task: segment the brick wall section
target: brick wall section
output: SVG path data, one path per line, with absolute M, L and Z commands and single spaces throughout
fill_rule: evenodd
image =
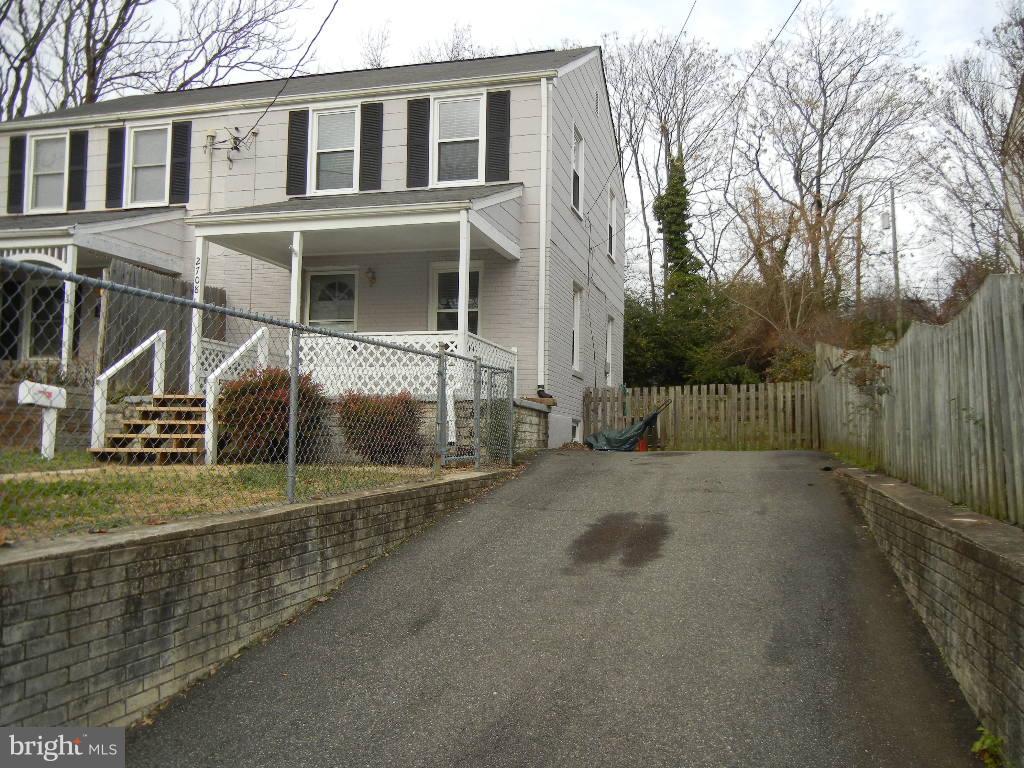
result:
M 359 494 L 335 500 L 119 533 L 92 540 L 68 541 L 0 553 L 0 725 L 88 724 L 93 726 L 131 723 L 241 649 L 284 622 L 390 548 L 499 479 L 501 473 L 461 473 L 442 480 Z
M 975 513 L 886 476 L 853 469 L 841 469 L 837 474 L 864 517 L 877 542 L 894 569 L 918 613 L 980 720 L 1006 742 L 1008 755 L 1015 765 L 1024 766 L 1024 530 Z
M 515 405 L 516 433 L 516 448 L 517 452 L 545 449 L 548 447 L 548 416 L 550 412 L 550 407 L 528 401 L 516 400 Z

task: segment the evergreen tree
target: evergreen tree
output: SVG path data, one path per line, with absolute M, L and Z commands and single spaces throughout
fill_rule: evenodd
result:
M 664 278 L 666 300 L 683 287 L 676 282 L 689 283 L 688 277 L 700 274 L 702 264 L 690 247 L 690 210 L 684 160 L 681 153 L 670 162 L 669 174 L 664 192 L 655 199 L 652 210 L 659 224 L 663 239 L 665 273 Z
M 688 192 L 683 159 L 679 156 L 672 161 L 665 191 L 654 201 L 654 214 L 660 224 L 664 240 L 666 274 L 664 300 L 659 308 L 642 295 L 627 294 L 625 305 L 625 345 L 624 375 L 627 385 L 640 386 L 725 382 L 736 383 L 756 381 L 757 377 L 751 370 L 734 359 L 723 343 L 729 332 L 726 302 L 706 279 L 701 261 L 691 249 Z

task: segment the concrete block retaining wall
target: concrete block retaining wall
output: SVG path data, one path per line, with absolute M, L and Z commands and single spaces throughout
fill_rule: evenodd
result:
M 981 722 L 1006 742 L 1006 753 L 1016 766 L 1024 766 L 1024 530 L 954 505 L 903 482 L 862 470 L 840 469 L 839 476 L 902 583 L 910 599 Z
M 501 474 L 465 473 L 438 481 L 352 495 L 339 500 L 295 505 L 265 512 L 221 516 L 215 520 L 178 522 L 156 529 L 127 531 L 104 536 L 0 551 L 0 725 L 88 724 L 93 726 L 129 724 L 307 606 L 310 601 L 336 587 L 348 576 L 468 498 L 494 483 Z

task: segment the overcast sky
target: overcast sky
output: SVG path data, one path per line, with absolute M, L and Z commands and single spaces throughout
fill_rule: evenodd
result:
M 391 37 L 389 63 L 407 63 L 422 44 L 445 37 L 454 24 L 471 24 L 475 41 L 492 48 L 526 50 L 551 47 L 566 39 L 592 44 L 599 42 L 602 34 L 616 32 L 627 37 L 638 32 L 678 31 L 692 0 L 642 0 L 638 2 L 614 2 L 606 0 L 518 0 L 512 4 L 470 0 L 377 0 L 342 0 L 318 42 L 317 64 L 323 70 L 359 68 L 362 39 L 367 32 L 389 21 Z M 868 0 L 845 0 L 832 4 L 842 14 L 888 13 L 920 43 L 923 65 L 939 67 L 946 58 L 967 48 L 983 30 L 994 26 L 999 16 L 999 0 L 889 0 L 881 3 Z M 686 32 L 706 40 L 726 53 L 774 34 L 792 8 L 792 0 L 698 0 Z M 314 33 L 332 0 L 309 0 L 310 11 L 297 31 L 304 39 Z
M 664 31 L 676 35 L 693 0 L 641 0 L 628 3 L 603 0 L 519 0 L 511 4 L 470 0 L 376 0 L 341 0 L 317 45 L 317 57 L 307 65 L 312 72 L 360 68 L 364 36 L 387 23 L 390 31 L 389 64 L 410 63 L 421 46 L 445 38 L 455 24 L 471 26 L 475 43 L 502 51 L 523 51 L 554 47 L 566 39 L 586 45 L 599 43 L 603 34 L 616 32 L 622 37 Z M 963 53 L 1001 17 L 999 0 L 837 0 L 832 4 L 837 13 L 852 16 L 886 13 L 919 44 L 919 64 L 937 73 L 949 57 Z M 792 9 L 794 0 L 698 0 L 686 31 L 689 36 L 702 38 L 726 54 L 773 37 Z M 902 271 L 905 285 L 932 293 L 941 274 L 941 260 L 923 244 L 929 235 L 911 207 L 898 210 Z M 313 35 L 331 5 L 331 0 L 309 0 L 309 8 L 296 32 L 304 40 Z

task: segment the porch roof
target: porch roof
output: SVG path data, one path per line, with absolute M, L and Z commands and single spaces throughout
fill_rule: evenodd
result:
M 79 230 L 101 231 L 126 222 L 133 226 L 145 223 L 137 220 L 156 218 L 160 221 L 184 217 L 184 208 L 179 206 L 167 206 L 155 208 L 141 208 L 93 211 L 75 211 L 63 213 L 15 215 L 0 216 L 0 239 L 21 235 L 43 236 L 53 234 L 62 234 L 69 235 Z
M 471 225 L 471 247 L 492 249 L 509 259 L 519 259 L 518 236 L 494 225 L 486 211 L 493 206 L 513 206 L 516 219 L 523 191 L 521 182 L 425 189 L 296 197 L 273 203 L 189 216 L 186 221 L 195 227 L 196 234 L 213 243 L 268 262 L 285 265 L 290 261 L 289 249 L 293 233 L 304 233 L 306 255 L 333 255 L 380 252 L 391 253 L 454 249 L 458 247 L 458 228 L 461 214 L 467 211 Z
M 158 207 L 8 216 L 0 216 L 0 253 L 7 257 L 44 263 L 58 268 L 74 270 L 79 267 L 104 266 L 112 255 L 169 274 L 181 272 L 181 251 L 149 247 L 140 249 L 138 231 L 153 227 L 172 232 L 174 243 L 185 240 L 185 209 L 181 206 Z M 69 262 L 67 252 L 73 245 L 78 255 Z

